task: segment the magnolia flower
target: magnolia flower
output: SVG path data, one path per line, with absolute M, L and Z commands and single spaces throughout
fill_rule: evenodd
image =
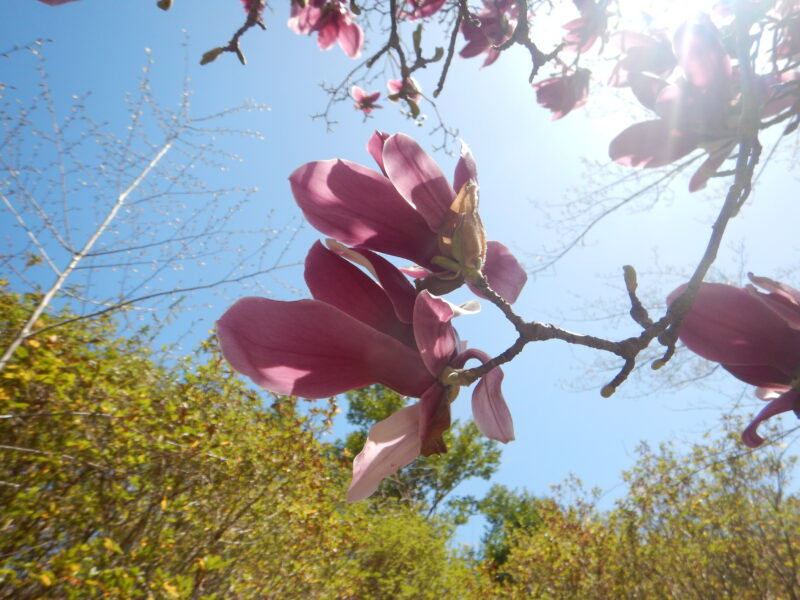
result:
M 800 299 L 800 291 L 768 278 L 749 274 L 750 280 L 768 293 L 759 292 L 753 284 L 743 288 L 714 283 L 702 283 L 692 306 L 683 319 L 679 332 L 680 339 L 689 349 L 706 359 L 716 362 L 740 380 L 758 387 L 757 396 L 770 402 L 753 420 L 742 434 L 743 442 L 750 447 L 758 447 L 764 440 L 756 433 L 760 423 L 778 414 L 792 410 L 800 417 Z M 686 290 L 684 285 L 669 294 L 668 302 L 672 303 Z
M 585 69 L 578 69 L 574 74 L 548 79 L 532 85 L 536 91 L 538 104 L 553 112 L 553 120 L 560 119 L 574 109 L 582 106 L 587 102 L 591 72 Z
M 309 222 L 319 231 L 345 244 L 401 257 L 415 262 L 420 268 L 406 272 L 425 279 L 419 285 L 439 295 L 453 290 L 464 282 L 469 269 L 458 272 L 451 267 L 459 258 L 455 256 L 443 256 L 442 239 L 462 214 L 453 210 L 457 190 L 476 189 L 477 173 L 473 157 L 465 145 L 456 167 L 453 185 L 449 183 L 435 162 L 410 137 L 403 134 L 388 135 L 376 131 L 367 147 L 380 168 L 379 172 L 349 161 L 337 159 L 308 163 L 295 170 L 289 178 L 295 199 Z M 509 302 L 515 302 L 528 276 L 508 249 L 497 241 L 485 243 L 482 271 L 493 290 Z M 470 240 L 477 248 L 480 240 Z M 464 187 L 471 181 L 474 188 Z
M 365 115 L 369 115 L 373 109 L 380 108 L 382 107 L 379 105 L 375 104 L 375 102 L 380 96 L 380 92 L 374 92 L 368 95 L 361 87 L 354 85 L 351 90 L 351 96 L 356 102 L 354 106 L 356 110 L 362 110 Z
M 425 291 L 417 295 L 412 285 L 392 264 L 369 250 L 347 248 L 334 242 L 328 250 L 318 242 L 310 250 L 305 263 L 305 278 L 314 299 L 289 302 L 253 297 L 238 300 L 217 322 L 217 333 L 222 353 L 232 367 L 269 391 L 312 398 L 322 398 L 378 383 L 407 396 L 421 398 L 418 404 L 402 410 L 374 427 L 363 452 L 356 458 L 348 499 L 354 502 L 373 493 L 383 477 L 403 467 L 420 454 L 427 455 L 446 451 L 441 434 L 450 426 L 450 404 L 459 390 L 451 374 L 469 359 L 488 360 L 489 356 L 477 350 L 463 350 L 450 321 L 460 310 Z M 503 376 L 499 368 L 494 368 L 479 381 L 473 393 L 473 412 L 477 426 L 486 435 L 505 443 L 513 439 L 513 424 L 500 387 Z M 402 421 L 405 435 L 387 440 L 383 434 L 396 431 L 397 423 Z M 371 278 L 343 256 L 365 267 L 376 279 Z
M 352 15 L 346 7 L 344 3 L 338 0 L 329 1 L 325 0 L 309 0 L 302 6 L 293 2 L 291 8 L 291 16 L 288 22 L 289 28 L 299 34 L 310 34 L 317 31 L 319 47 L 324 50 L 330 49 L 337 41 L 344 52 L 351 58 L 356 58 L 360 56 L 364 40 L 364 34 L 359 25 L 355 23 Z
M 607 16 L 605 8 L 591 0 L 572 0 L 582 16 L 567 23 L 562 27 L 568 31 L 564 36 L 565 48 L 576 52 L 583 53 L 591 49 L 599 37 L 605 33 L 607 22 Z
M 409 77 L 404 82 L 399 79 L 392 79 L 387 81 L 387 86 L 389 93 L 389 99 L 395 103 L 402 98 L 414 103 L 418 103 L 421 97 L 421 87 L 415 78 Z
M 467 43 L 458 54 L 464 58 L 470 58 L 486 53 L 487 55 L 482 67 L 490 66 L 499 57 L 500 52 L 496 47 L 501 45 L 509 39 L 515 30 L 518 17 L 518 8 L 515 0 L 484 0 L 484 8 L 477 17 L 464 19 L 461 25 L 461 31 Z
M 409 10 L 401 10 L 400 15 L 409 20 L 415 20 L 430 17 L 441 9 L 445 2 L 445 0 L 407 0 L 407 4 L 409 5 Z
M 56 6 L 71 2 L 76 0 L 38 0 L 41 2 L 46 4 L 50 6 Z
M 702 189 L 728 156 L 736 143 L 737 128 L 736 107 L 733 102 L 735 81 L 728 56 L 722 43 L 719 32 L 706 15 L 694 22 L 685 24 L 677 31 L 673 43 L 675 59 L 684 76 L 672 85 L 650 74 L 628 72 L 627 81 L 639 101 L 658 115 L 658 119 L 638 123 L 621 132 L 610 144 L 609 155 L 614 161 L 627 166 L 651 168 L 667 165 L 702 147 L 709 153 L 690 181 L 690 192 Z

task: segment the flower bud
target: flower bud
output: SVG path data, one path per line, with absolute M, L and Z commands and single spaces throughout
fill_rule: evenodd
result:
M 485 260 L 487 248 L 485 234 L 478 211 L 478 186 L 474 181 L 470 180 L 463 185 L 450 207 L 450 211 L 439 231 L 438 241 L 439 249 L 443 256 L 450 258 L 458 265 L 460 271 L 468 280 L 476 276 L 481 270 Z

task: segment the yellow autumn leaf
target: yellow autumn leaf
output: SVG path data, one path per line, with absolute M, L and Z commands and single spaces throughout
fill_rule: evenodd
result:
M 164 582 L 162 586 L 170 598 L 178 598 L 180 594 L 176 586 L 173 585 L 168 582 Z
M 108 551 L 116 553 L 122 553 L 122 549 L 120 547 L 112 538 L 106 537 L 103 541 L 103 545 Z
M 41 343 L 37 340 L 33 339 L 26 340 L 28 345 L 34 348 L 36 348 L 40 347 Z

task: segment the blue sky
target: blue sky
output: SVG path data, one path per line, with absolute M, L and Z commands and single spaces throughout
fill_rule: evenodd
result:
M 237 0 L 176 0 L 173 10 L 165 14 L 151 2 L 84 0 L 52 9 L 34 0 L 4 0 L 0 9 L 0 51 L 38 39 L 53 39 L 43 50 L 57 105 L 65 110 L 72 95 L 92 91 L 87 103 L 91 113 L 121 132 L 128 118 L 123 93 L 135 89 L 149 48 L 153 57 L 152 90 L 165 106 L 178 107 L 184 74 L 189 75 L 194 114 L 213 113 L 251 97 L 271 110 L 233 115 L 226 125 L 262 131 L 264 139 L 226 142 L 243 159 L 226 172 L 197 173 L 214 185 L 258 186 L 241 218 L 247 223 L 298 224 L 300 215 L 288 188 L 287 175 L 306 161 L 339 157 L 371 165 L 364 146 L 373 129 L 407 132 L 430 151 L 439 139 L 429 136 L 434 115 L 425 102 L 421 107 L 429 116 L 426 126 L 417 127 L 386 100 L 366 123 L 347 101 L 336 106 L 333 115 L 338 122 L 331 134 L 309 116 L 323 110 L 328 99 L 317 84 L 339 82 L 354 65 L 338 48 L 322 53 L 313 39 L 295 35 L 286 26 L 288 7 L 281 5 L 266 15 L 267 31 L 250 31 L 241 42 L 249 63 L 243 68 L 230 54 L 203 68 L 196 63 L 203 52 L 226 41 L 244 19 Z M 438 107 L 443 118 L 470 144 L 479 167 L 482 215 L 490 239 L 504 241 L 533 271 L 549 251 L 577 235 L 579 219 L 557 209 L 580 192 L 587 206 L 597 206 L 596 186 L 628 173 L 607 162 L 607 141 L 642 115 L 633 102 L 598 90 L 588 106 L 556 123 L 537 103 L 527 80 L 529 55 L 513 49 L 488 69 L 479 69 L 481 60 L 455 60 Z M 462 491 L 479 494 L 495 482 L 543 494 L 570 473 L 606 491 L 605 506 L 622 491 L 620 472 L 632 465 L 638 442 L 697 441 L 718 423 L 719 414 L 742 389 L 724 378 L 681 389 L 662 385 L 664 373 L 644 373 L 607 400 L 598 391 L 614 373 L 597 371 L 596 353 L 554 342 L 531 344 L 506 370 L 504 391 L 515 420 L 517 440 L 504 448 L 502 468 L 491 482 L 471 485 Z M 679 177 L 656 204 L 650 196 L 602 221 L 577 247 L 555 266 L 532 276 L 516 308 L 524 318 L 553 322 L 576 331 L 620 338 L 637 331 L 628 321 L 600 318 L 627 310 L 620 268 L 631 263 L 639 270 L 643 293 L 653 308 L 688 274 L 702 251 L 715 214 L 724 197 L 725 182 L 713 182 L 705 193 L 687 194 L 688 177 Z M 721 272 L 739 281 L 741 268 L 772 277 L 797 270 L 796 218 L 797 179 L 787 168 L 794 148 L 785 148 L 766 170 L 750 202 L 732 224 L 718 263 Z M 490 305 L 478 316 L 459 318 L 458 331 L 473 346 L 495 354 L 514 341 L 513 332 Z M 231 299 L 251 292 L 227 287 L 228 299 L 210 295 L 172 327 L 192 332 L 184 340 L 185 348 L 204 336 Z M 0 59 L 0 80 L 34 94 L 37 77 L 32 60 Z M 293 299 L 302 281 L 299 268 L 259 283 L 277 298 Z M 308 227 L 301 230 L 284 260 L 298 262 L 318 235 Z M 482 530 L 475 524 L 458 534 L 464 543 L 478 543 Z M 461 418 L 469 418 L 469 394 L 463 391 L 453 410 Z M 432 90 L 439 75 L 435 69 L 418 77 L 424 90 Z M 446 174 L 452 172 L 456 159 L 441 152 L 434 155 Z M 747 394 L 742 414 L 753 414 L 758 404 Z M 385 89 L 380 78 L 368 89 Z M 455 300 L 469 297 L 461 290 Z

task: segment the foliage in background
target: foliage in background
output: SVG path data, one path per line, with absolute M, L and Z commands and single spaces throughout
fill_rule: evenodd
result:
M 327 458 L 318 437 L 334 413 L 334 404 L 303 410 L 296 399 L 275 397 L 269 407 L 225 368 L 208 342 L 196 358 L 171 369 L 158 366 L 138 340 L 118 337 L 107 318 L 65 325 L 46 337 L 27 341 L 4 373 L 0 389 L 0 504 L 5 507 L 0 522 L 0 598 L 393 598 L 448 597 L 461 564 L 449 561 L 449 528 L 440 521 L 423 518 L 414 508 L 396 503 L 384 507 L 379 515 L 363 505 L 347 506 L 342 501 L 347 470 L 338 461 Z M 0 299 L 4 336 L 8 336 L 38 298 L 4 293 Z

